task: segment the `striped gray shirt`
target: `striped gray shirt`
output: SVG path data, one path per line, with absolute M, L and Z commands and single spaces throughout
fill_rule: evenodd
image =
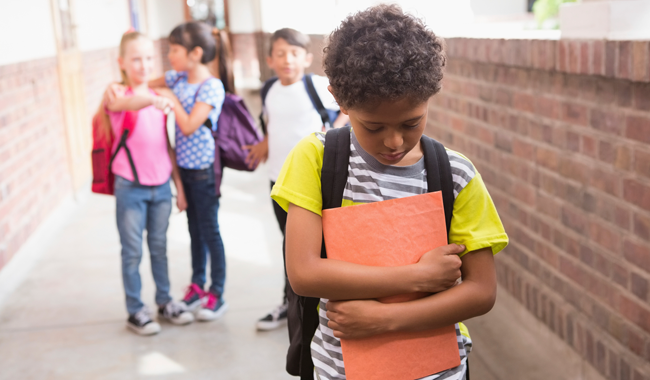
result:
M 343 195 L 344 199 L 357 203 L 368 203 L 393 199 L 427 193 L 427 175 L 423 157 L 414 165 L 404 167 L 383 165 L 368 153 L 361 148 L 353 132 L 351 133 L 351 150 L 348 169 L 349 173 L 346 186 Z M 311 345 L 312 358 L 318 375 L 321 380 L 341 380 L 346 378 L 340 340 L 333 335 L 333 331 L 327 325 L 329 320 L 326 315 L 326 310 L 327 299 L 321 299 L 319 310 L 319 325 Z M 477 173 L 469 161 L 455 152 L 447 150 L 451 166 L 455 198 Z M 426 377 L 420 380 L 460 380 L 465 379 L 467 354 L 471 349 L 472 343 L 469 338 L 461 334 L 457 323 L 456 332 L 461 363 L 458 367 Z M 325 138 L 324 133 L 315 133 L 316 137 L 324 144 Z

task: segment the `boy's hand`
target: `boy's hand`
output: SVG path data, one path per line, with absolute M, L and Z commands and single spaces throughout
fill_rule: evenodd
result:
M 113 103 L 116 99 L 124 96 L 127 87 L 121 84 L 117 83 L 112 83 L 106 89 L 103 96 L 103 100 L 104 104 L 109 104 Z
M 255 169 L 261 162 L 265 162 L 268 157 L 268 142 L 266 138 L 259 143 L 255 145 L 248 145 L 242 146 L 242 149 L 249 150 L 249 152 L 245 161 L 250 169 Z
M 327 310 L 326 314 L 329 319 L 328 327 L 332 329 L 335 337 L 346 339 L 357 339 L 371 336 L 390 331 L 389 324 L 386 314 L 382 309 L 385 305 L 375 300 L 354 300 L 350 301 L 329 301 L 326 306 Z
M 450 244 L 448 245 L 439 247 L 424 254 L 416 265 L 420 268 L 419 273 L 416 280 L 417 281 L 416 288 L 420 291 L 434 293 L 440 292 L 451 288 L 461 276 L 461 267 L 462 261 L 458 255 L 466 249 L 464 245 Z

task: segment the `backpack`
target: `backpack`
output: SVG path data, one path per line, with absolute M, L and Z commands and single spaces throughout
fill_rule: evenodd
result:
M 333 121 L 337 119 L 340 111 L 330 110 L 325 108 L 314 86 L 312 78 L 312 74 L 305 74 L 303 77 L 303 82 L 312 104 L 319 114 L 323 124 L 327 130 L 331 129 Z M 265 82 L 260 91 L 260 95 L 262 100 L 262 109 L 264 106 L 266 97 L 271 87 L 279 78 L 277 77 L 272 77 Z M 267 133 L 266 128 L 266 124 L 263 117 L 264 112 L 263 110 L 259 117 L 261 127 L 265 135 Z
M 300 380 L 313 380 L 314 365 L 311 358 L 310 345 L 319 323 L 318 308 L 320 298 L 298 296 L 291 291 L 288 295 L 288 324 L 290 339 L 290 345 L 287 356 L 286 371 L 293 376 L 300 376 Z M 343 200 L 343 192 L 347 183 L 350 148 L 350 127 L 329 130 L 326 135 L 322 169 L 321 174 L 321 187 L 323 203 L 323 209 L 340 208 Z M 442 191 L 447 231 L 449 233 L 454 203 L 453 182 L 449 158 L 443 145 L 435 140 L 423 135 L 421 141 L 427 173 L 428 192 Z M 321 258 L 327 258 L 326 248 L 323 241 L 321 252 Z
M 228 167 L 236 170 L 245 171 L 254 171 L 245 162 L 249 152 L 243 149 L 243 145 L 254 145 L 259 143 L 262 139 L 255 124 L 254 120 L 244 103 L 242 98 L 234 94 L 226 93 L 223 105 L 217 123 L 217 131 L 212 131 L 212 122 L 209 118 L 202 124 L 210 130 L 215 141 L 215 158 L 213 166 L 215 177 L 215 187 L 216 195 L 220 196 L 220 186 L 224 167 Z M 199 85 L 194 97 L 194 103 L 201 88 L 212 77 L 207 79 Z M 179 80 L 181 76 L 179 76 L 172 86 L 172 89 Z
M 92 192 L 101 194 L 114 195 L 114 183 L 115 177 L 111 169 L 113 161 L 121 149 L 125 149 L 134 178 L 134 183 L 139 184 L 139 179 L 130 150 L 126 144 L 128 137 L 131 136 L 136 127 L 138 111 L 123 111 L 122 125 L 121 127 L 122 131 L 119 142 L 114 153 L 111 153 L 115 138 L 112 130 L 107 134 L 102 118 L 101 112 L 96 113 L 92 120 L 93 136 L 93 146 L 91 154 L 93 174 L 92 188 Z

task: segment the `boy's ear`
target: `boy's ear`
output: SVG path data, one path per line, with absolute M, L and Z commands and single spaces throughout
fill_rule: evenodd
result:
M 273 61 L 272 57 L 267 55 L 266 57 L 266 61 L 267 65 L 269 68 L 273 68 L 272 64 L 273 62 Z
M 330 85 L 328 85 L 327 89 L 332 95 L 337 103 L 338 105 L 338 100 L 332 90 L 332 86 Z M 343 114 L 348 115 L 348 111 L 347 109 L 343 107 L 339 104 L 340 110 Z

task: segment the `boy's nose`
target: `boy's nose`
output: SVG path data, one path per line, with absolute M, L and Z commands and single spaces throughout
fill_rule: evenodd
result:
M 403 137 L 401 133 L 390 133 L 384 140 L 384 145 L 387 147 L 391 149 L 398 149 L 403 143 Z

